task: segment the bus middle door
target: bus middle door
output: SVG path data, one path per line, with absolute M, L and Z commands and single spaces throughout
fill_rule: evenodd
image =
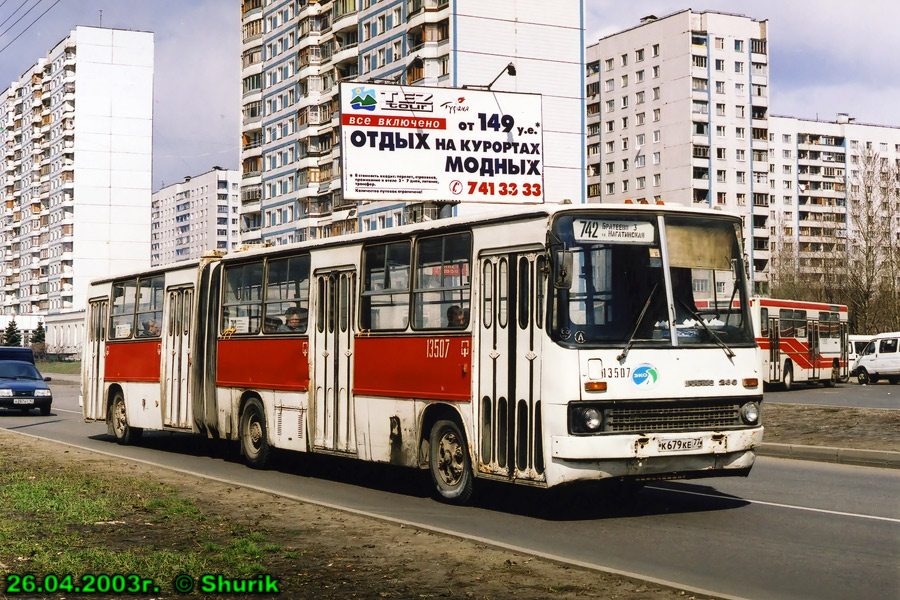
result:
M 191 328 L 194 290 L 192 286 L 168 290 L 167 294 L 166 319 L 162 342 L 163 364 L 163 425 L 172 427 L 185 428 L 192 426 L 189 416 L 190 394 L 192 386 L 190 363 L 191 359 Z
M 809 379 L 818 379 L 820 376 L 820 355 L 821 351 L 820 344 L 820 340 L 819 321 L 815 320 L 809 320 L 807 324 L 808 338 L 808 360 L 810 367 Z
M 356 280 L 356 273 L 353 268 L 317 272 L 315 276 L 316 294 L 316 311 L 315 328 L 312 332 L 315 352 L 314 369 L 311 383 L 315 390 L 314 402 L 315 422 L 314 447 L 321 450 L 356 454 L 355 421 L 354 400 L 352 390 L 354 324 L 353 320 Z

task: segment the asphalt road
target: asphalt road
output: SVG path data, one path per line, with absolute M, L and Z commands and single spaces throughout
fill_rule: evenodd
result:
M 556 494 L 508 486 L 483 484 L 474 507 L 450 507 L 429 498 L 425 478 L 409 470 L 326 457 L 280 453 L 272 470 L 256 471 L 242 466 L 235 445 L 211 443 L 197 436 L 149 432 L 139 446 L 121 447 L 107 438 L 104 424 L 82 422 L 74 385 L 59 383 L 54 386 L 54 411 L 49 417 L 0 414 L 0 427 L 271 491 L 296 498 L 477 539 L 584 566 L 616 571 L 722 597 L 792 599 L 900 598 L 900 470 L 760 458 L 749 478 L 653 484 L 633 498 L 604 499 L 601 489 L 580 487 Z
M 790 391 L 784 391 L 775 386 L 764 393 L 765 402 L 848 407 L 861 408 L 900 409 L 900 385 L 892 385 L 886 381 L 875 384 L 863 385 L 858 384 L 854 378 L 849 383 L 839 383 L 833 388 L 828 388 L 821 386 L 808 386 L 800 385 Z

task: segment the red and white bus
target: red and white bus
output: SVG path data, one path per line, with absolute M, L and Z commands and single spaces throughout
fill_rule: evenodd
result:
M 816 302 L 752 297 L 751 302 L 755 335 L 761 348 L 762 368 L 763 377 L 766 383 L 780 383 L 787 389 L 791 389 L 795 383 L 822 383 L 831 388 L 839 381 L 849 380 L 848 306 Z
M 479 478 L 549 487 L 570 482 L 608 478 L 637 481 L 748 474 L 761 441 L 759 352 L 752 330 L 738 218 L 684 207 L 604 206 L 537 207 L 501 215 L 446 219 L 391 229 L 248 251 L 96 281 L 90 285 L 83 362 L 83 408 L 86 421 L 105 421 L 119 443 L 135 442 L 143 429 L 185 432 L 238 441 L 247 463 L 263 467 L 272 448 L 330 454 L 430 470 L 437 495 L 448 502 L 466 502 Z M 739 308 L 713 312 L 696 307 L 718 289 Z

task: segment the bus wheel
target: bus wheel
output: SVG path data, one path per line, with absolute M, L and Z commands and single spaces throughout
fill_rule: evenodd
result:
M 790 391 L 793 387 L 794 383 L 793 376 L 792 366 L 790 362 L 787 362 L 784 368 L 783 381 L 784 391 Z
M 870 383 L 870 378 L 868 373 L 865 368 L 859 368 L 857 374 L 857 380 L 860 385 L 866 385 Z
M 259 469 L 265 467 L 270 453 L 270 447 L 268 442 L 264 408 L 257 398 L 252 398 L 247 401 L 241 416 L 240 431 L 241 449 L 247 463 L 250 467 Z
M 109 405 L 107 420 L 108 430 L 115 438 L 117 443 L 124 445 L 134 444 L 141 437 L 142 429 L 129 426 L 127 417 L 124 396 L 121 391 L 116 391 Z
M 837 365 L 833 365 L 831 372 L 831 377 L 823 382 L 825 387 L 831 388 L 835 387 L 839 377 L 839 368 Z
M 450 420 L 440 420 L 432 428 L 430 437 L 429 466 L 432 480 L 439 499 L 449 503 L 462 505 L 468 502 L 473 493 L 474 481 L 466 440 L 457 423 Z
M 890 376 L 887 378 L 890 384 L 895 385 L 896 385 L 900 379 L 896 376 Z

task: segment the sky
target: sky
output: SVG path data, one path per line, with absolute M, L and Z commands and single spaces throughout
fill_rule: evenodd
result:
M 218 166 L 238 169 L 240 147 L 240 0 L 0 0 L 0 92 L 19 77 L 78 25 L 97 26 L 155 32 L 153 191 Z M 599 38 L 637 25 L 641 17 L 651 14 L 661 17 L 682 10 L 729 12 L 769 22 L 770 114 L 833 121 L 839 112 L 846 112 L 860 123 L 900 126 L 900 60 L 894 60 L 895 26 L 900 20 L 900 1 L 872 0 L 849 3 L 844 0 L 707 0 L 689 5 L 665 0 L 585 0 L 585 44 L 595 43 Z

